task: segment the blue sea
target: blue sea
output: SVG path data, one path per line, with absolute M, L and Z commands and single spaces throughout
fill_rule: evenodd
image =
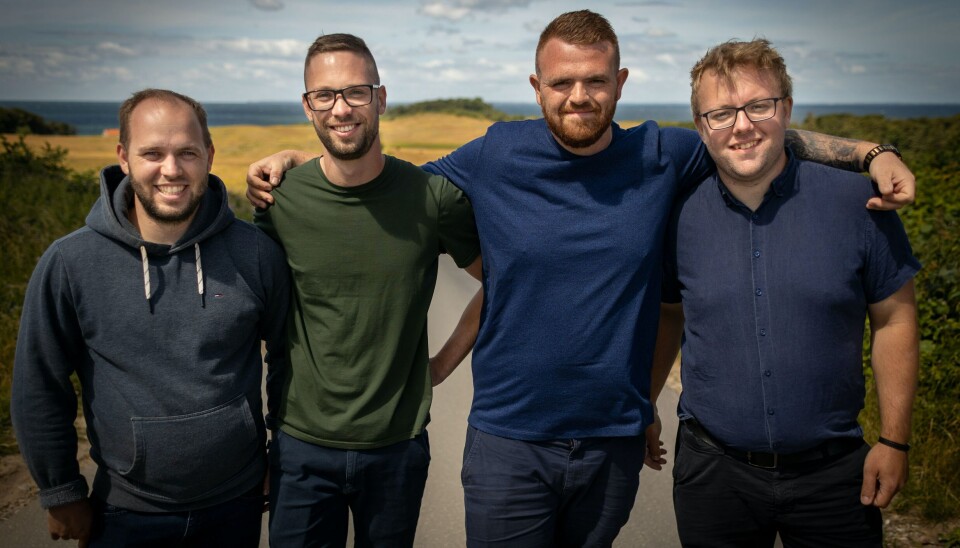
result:
M 49 120 L 64 122 L 73 125 L 81 135 L 99 135 L 104 129 L 118 127 L 117 112 L 120 102 L 78 102 L 10 101 L 0 100 L 0 106 L 27 110 Z M 259 102 L 255 103 L 205 103 L 210 126 L 240 125 L 278 125 L 306 123 L 300 102 Z M 949 117 L 960 113 L 960 104 L 794 104 L 793 121 L 802 121 L 809 114 L 820 115 L 844 113 L 858 115 L 881 115 L 887 118 L 896 119 Z M 692 120 L 688 104 L 638 104 L 618 103 L 616 119 L 621 121 L 654 120 L 663 122 Z M 534 103 L 500 103 L 494 102 L 492 106 L 509 114 L 534 117 L 540 116 L 539 106 Z

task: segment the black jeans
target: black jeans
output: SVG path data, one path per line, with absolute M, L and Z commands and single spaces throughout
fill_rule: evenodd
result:
M 218 505 L 194 511 L 155 513 L 133 511 L 107 504 L 96 499 L 91 500 L 94 507 L 94 534 L 89 548 L 117 548 L 121 547 L 158 548 L 178 547 L 185 548 L 255 548 L 259 546 L 263 503 L 262 486 L 258 484 L 254 489 L 242 496 Z
M 674 471 L 674 504 L 681 541 L 684 547 L 772 547 L 778 532 L 785 548 L 802 547 L 882 547 L 882 523 L 879 508 L 860 504 L 863 465 L 869 446 L 865 443 L 859 448 L 845 455 L 808 466 L 773 470 L 758 468 L 724 455 L 721 449 L 695 436 L 688 427 L 681 424 L 678 435 Z

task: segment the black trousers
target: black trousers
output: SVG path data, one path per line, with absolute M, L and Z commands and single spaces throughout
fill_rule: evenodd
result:
M 680 539 L 684 547 L 772 547 L 778 533 L 785 548 L 804 547 L 882 547 L 882 518 L 878 508 L 860 504 L 863 464 L 869 448 L 867 444 L 845 455 L 809 466 L 770 470 L 755 467 L 727 456 L 720 448 L 699 438 L 681 423 L 677 439 L 674 469 L 674 503 Z

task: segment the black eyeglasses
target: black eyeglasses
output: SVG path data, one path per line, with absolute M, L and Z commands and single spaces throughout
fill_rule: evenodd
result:
M 342 97 L 346 104 L 352 107 L 358 107 L 365 106 L 371 103 L 373 98 L 373 90 L 381 88 L 381 85 L 366 84 L 351 86 L 337 90 L 329 89 L 323 89 L 308 91 L 302 95 L 310 109 L 314 111 L 327 111 L 334 107 L 338 95 Z
M 705 118 L 710 129 L 717 130 L 729 128 L 736 124 L 737 116 L 739 111 L 743 111 L 747 117 L 752 122 L 757 122 L 766 120 L 772 118 L 776 113 L 776 106 L 778 101 L 781 101 L 787 97 L 778 97 L 756 100 L 736 108 L 721 108 L 698 114 L 698 117 Z

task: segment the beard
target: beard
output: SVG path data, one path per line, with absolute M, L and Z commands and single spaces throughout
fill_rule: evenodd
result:
M 132 189 L 147 215 L 156 222 L 164 224 L 178 224 L 189 219 L 197 210 L 207 187 L 208 175 L 204 175 L 201 184 L 189 185 L 185 192 L 195 191 L 190 200 L 181 210 L 161 209 L 151 191 L 152 185 L 144 184 L 135 179 L 132 172 L 129 177 Z
M 596 116 L 592 121 L 574 121 L 569 118 L 565 120 L 562 114 L 562 106 L 560 112 L 548 112 L 545 106 L 541 106 L 544 117 L 551 132 L 562 144 L 574 149 L 586 148 L 596 143 L 604 134 L 611 125 L 615 113 L 616 103 L 606 112 L 599 103 L 591 100 L 591 105 Z
M 363 131 L 358 141 L 350 142 L 336 141 L 332 136 L 332 130 L 328 130 L 324 127 L 318 126 L 315 122 L 314 127 L 317 135 L 328 154 L 334 158 L 343 161 L 359 159 L 365 155 L 372 147 L 379 133 L 379 128 L 365 123 L 362 125 Z

